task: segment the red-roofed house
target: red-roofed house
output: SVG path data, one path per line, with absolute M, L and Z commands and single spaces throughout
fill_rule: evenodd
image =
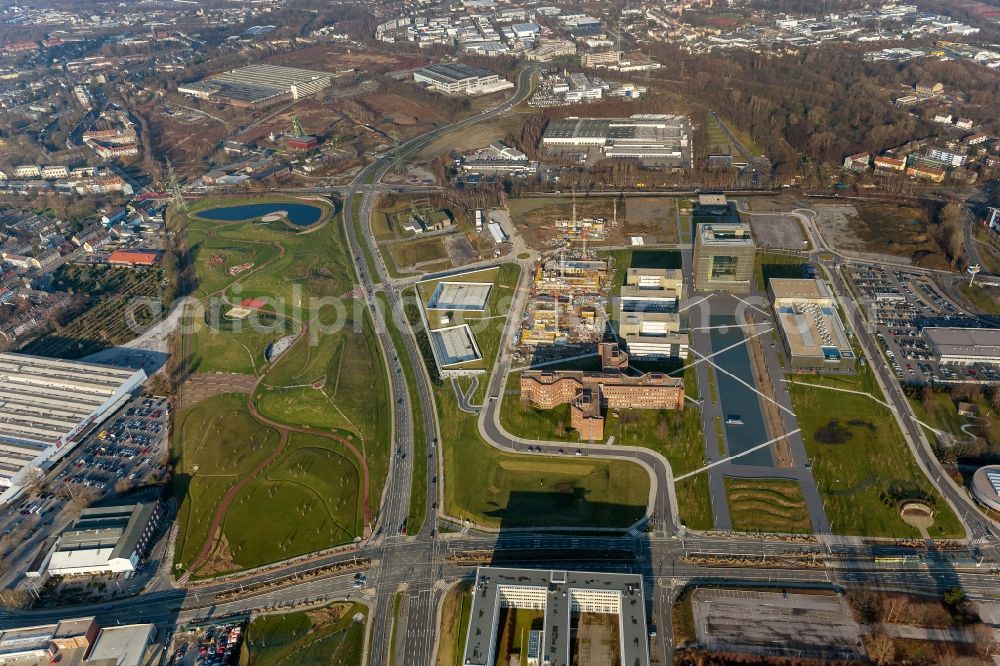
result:
M 151 266 L 156 264 L 159 258 L 159 253 L 151 250 L 115 250 L 108 258 L 108 263 L 112 265 L 121 266 Z

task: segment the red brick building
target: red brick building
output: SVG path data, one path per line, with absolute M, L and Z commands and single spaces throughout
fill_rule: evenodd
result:
M 662 373 L 647 373 L 636 376 L 624 374 L 628 367 L 628 355 L 613 343 L 602 343 L 598 350 L 602 365 L 602 371 L 562 371 L 528 370 L 522 372 L 520 382 L 521 400 L 543 409 L 551 409 L 563 404 L 570 404 L 571 427 L 579 431 L 583 439 L 604 440 L 604 409 L 684 409 L 684 379 L 670 377 Z

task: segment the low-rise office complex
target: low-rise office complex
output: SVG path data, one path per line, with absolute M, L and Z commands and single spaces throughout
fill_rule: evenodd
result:
M 543 627 L 540 633 L 529 639 L 528 651 L 532 653 L 532 643 L 536 643 L 536 663 L 548 666 L 569 666 L 573 663 L 572 616 L 591 613 L 617 616 L 618 657 L 615 663 L 631 666 L 648 666 L 650 660 L 642 576 L 630 574 L 480 567 L 477 571 L 467 637 L 462 664 L 469 666 L 495 666 L 500 614 L 503 609 L 543 610 Z
M 481 95 L 500 91 L 514 87 L 513 83 L 502 78 L 496 73 L 486 69 L 460 63 L 445 63 L 432 65 L 413 71 L 413 80 L 434 90 L 447 94 Z
M 28 577 L 39 577 L 45 574 L 58 575 L 88 575 L 106 573 L 126 573 L 134 571 L 147 552 L 159 529 L 164 512 L 159 502 L 144 502 L 133 504 L 86 508 L 72 526 L 60 535 L 51 549 L 43 553 L 29 568 Z
M 275 65 L 255 64 L 210 77 L 197 82 L 179 85 L 178 92 L 198 98 L 246 108 L 263 108 L 285 101 L 307 97 L 330 87 L 331 83 L 331 73 Z
M 776 318 L 790 366 L 795 369 L 820 371 L 829 370 L 847 371 L 854 368 L 856 358 L 845 328 L 840 318 L 835 299 L 827 284 L 817 279 L 782 279 L 772 278 L 768 286 Z
M 15 497 L 36 471 L 47 466 L 67 453 L 81 437 L 117 410 L 145 380 L 146 376 L 142 370 L 123 369 L 111 366 L 11 353 L 0 353 L 0 503 Z
M 629 356 L 614 343 L 602 343 L 597 347 L 602 369 L 598 371 L 570 371 L 525 370 L 520 374 L 520 399 L 542 409 L 550 409 L 563 404 L 570 404 L 571 427 L 578 431 L 583 439 L 604 440 L 604 409 L 684 409 L 684 380 L 656 372 L 637 375 L 626 374 Z
M 922 329 L 922 334 L 938 363 L 959 365 L 990 364 L 1000 364 L 1000 329 L 943 327 L 927 327 Z
M 751 280 L 754 272 L 755 246 L 749 225 L 744 223 L 705 223 L 696 227 L 693 261 L 693 284 L 696 291 L 726 291 L 734 293 L 748 293 L 751 288 Z
M 38 625 L 0 631 L 0 664 L 11 666 L 40 666 L 44 664 L 59 664 L 63 666 L 141 666 L 151 656 L 147 654 L 156 637 L 156 627 L 152 624 L 119 625 L 102 628 L 94 616 L 61 620 L 53 624 Z
M 639 114 L 626 118 L 611 119 L 605 118 L 584 118 L 574 117 L 550 122 L 543 135 L 542 146 L 554 153 L 584 153 L 599 158 L 636 158 L 649 165 L 687 168 L 691 167 L 690 122 L 686 116 L 660 114 Z

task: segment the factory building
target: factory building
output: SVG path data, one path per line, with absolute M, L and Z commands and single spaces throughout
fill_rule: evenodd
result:
M 202 99 L 214 101 L 244 108 L 262 108 L 286 101 L 307 97 L 330 87 L 332 82 L 330 73 L 274 65 L 255 64 L 210 77 L 194 83 L 178 85 L 178 92 Z
M 34 562 L 27 573 L 28 577 L 41 577 L 47 574 L 62 576 L 133 572 L 146 554 L 158 531 L 164 512 L 159 502 L 144 502 L 133 504 L 87 508 L 82 511 L 79 518 L 64 532 L 59 536 L 55 544 Z
M 686 116 L 660 114 L 639 114 L 626 118 L 615 119 L 574 117 L 550 122 L 542 138 L 542 146 L 554 153 L 586 153 L 608 158 L 635 158 L 648 165 L 687 168 L 691 167 L 690 122 Z
M 444 63 L 432 65 L 418 69 L 413 72 L 414 81 L 442 93 L 453 95 L 461 94 L 473 96 L 491 93 L 513 88 L 513 83 L 501 78 L 498 74 L 487 69 L 459 63 Z
M 856 358 L 846 330 L 840 318 L 836 301 L 828 285 L 819 279 L 783 279 L 771 278 L 768 288 L 785 351 L 791 367 L 795 369 L 817 371 L 848 371 L 854 368 Z
M 84 436 L 117 410 L 146 379 L 145 371 L 118 368 L 112 366 L 10 353 L 0 353 L 0 504 L 16 496 L 37 470 L 46 468 L 67 453 Z
M 710 223 L 699 225 L 696 230 L 693 258 L 694 269 L 693 284 L 696 291 L 726 291 L 734 293 L 748 293 L 751 288 L 751 280 L 754 272 L 755 246 L 749 225 L 744 223 Z
M 602 366 L 601 371 L 568 371 L 526 370 L 521 373 L 520 384 L 521 401 L 543 409 L 550 409 L 563 404 L 571 404 L 571 426 L 579 432 L 582 438 L 597 441 L 604 439 L 604 409 L 683 409 L 684 397 L 684 379 L 670 377 L 662 373 L 626 374 L 630 357 L 614 343 L 602 343 L 597 347 Z
M 637 574 L 578 572 L 558 570 L 516 569 L 478 567 L 462 664 L 469 666 L 495 666 L 501 609 L 540 610 L 544 612 L 542 632 L 529 637 L 528 650 L 530 660 L 532 651 L 537 663 L 552 666 L 568 666 L 573 663 L 571 631 L 573 614 L 596 613 L 617 616 L 618 630 L 617 663 L 632 666 L 649 666 L 650 661 L 642 577 Z
M 1000 329 L 941 327 L 927 327 L 922 329 L 922 335 L 935 357 L 938 363 L 962 365 L 987 364 L 1000 364 Z

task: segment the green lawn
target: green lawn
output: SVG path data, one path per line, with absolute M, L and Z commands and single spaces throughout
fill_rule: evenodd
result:
M 1000 288 L 993 287 L 969 286 L 968 283 L 963 283 L 958 287 L 963 295 L 975 309 L 982 314 L 995 315 L 1000 315 Z
M 234 561 L 242 568 L 249 568 L 350 542 L 363 534 L 364 516 L 361 472 L 353 455 L 337 442 L 320 436 L 292 433 L 286 449 L 281 456 L 239 494 L 227 514 L 223 527 Z
M 337 431 L 346 436 L 361 450 L 369 465 L 372 503 L 377 506 L 388 467 L 391 426 L 391 404 L 381 353 L 368 314 L 361 312 L 359 325 L 352 320 L 339 329 L 311 337 L 323 327 L 314 321 L 307 337 L 283 355 L 261 384 L 254 399 L 261 414 L 281 423 Z M 325 310 L 318 322 L 332 323 L 335 313 Z
M 901 520 L 897 508 L 898 501 L 911 497 L 923 497 L 937 509 L 935 524 L 928 532 L 935 537 L 962 537 L 964 533 L 958 520 L 916 464 L 894 419 L 888 409 L 867 397 L 800 384 L 789 384 L 789 390 L 810 458 L 814 475 L 835 533 L 848 535 L 917 538 L 918 532 Z M 863 368 L 858 376 L 795 377 L 793 381 L 865 391 L 882 397 L 869 371 Z
M 733 529 L 739 531 L 775 533 L 810 533 L 812 529 L 809 514 L 797 481 L 785 479 L 745 479 L 726 477 L 725 483 Z
M 258 616 L 250 623 L 240 657 L 240 666 L 362 666 L 362 654 L 368 608 L 360 604 L 336 603 L 318 610 L 277 615 Z M 362 617 L 361 622 L 355 622 L 354 617 L 360 613 Z
M 242 394 L 224 394 L 209 398 L 177 414 L 173 433 L 174 489 L 179 505 L 177 521 L 179 530 L 175 550 L 175 561 L 187 566 L 205 542 L 212 516 L 223 495 L 241 477 L 251 471 L 275 449 L 279 442 L 278 432 L 257 423 L 246 409 L 246 397 Z
M 398 268 L 406 268 L 414 265 L 428 262 L 445 260 L 449 257 L 442 238 L 429 238 L 427 239 L 417 240 L 394 243 L 390 247 L 390 251 L 393 261 Z
M 678 476 L 702 467 L 704 463 L 704 439 L 700 413 L 697 407 L 690 404 L 682 411 L 656 410 L 608 410 L 605 416 L 605 442 L 614 436 L 614 445 L 638 446 L 652 449 L 664 455 L 670 463 L 674 475 Z M 500 410 L 500 422 L 508 432 L 527 439 L 564 441 L 574 443 L 581 441 L 578 433 L 570 428 L 569 405 L 563 405 L 551 410 L 543 410 L 521 402 L 519 398 L 519 373 L 513 372 L 509 375 Z M 698 474 L 677 483 L 676 488 L 681 521 L 691 529 L 710 529 L 712 522 L 707 475 Z M 686 371 L 691 377 L 690 385 L 697 385 L 692 372 Z
M 755 257 L 755 277 L 757 288 L 761 290 L 766 289 L 768 281 L 773 278 L 804 278 L 803 266 L 808 262 L 806 258 L 776 253 L 758 253 Z
M 224 318 L 227 305 L 214 312 L 205 312 L 199 305 L 193 304 L 186 307 L 182 322 L 185 328 L 184 343 L 188 373 L 229 372 L 257 376 L 266 363 L 265 352 L 269 344 L 282 337 L 297 332 L 297 327 L 288 319 L 276 319 L 267 315 L 260 317 L 253 315 L 244 320 L 229 321 Z
M 957 412 L 958 401 L 945 391 L 930 391 L 924 400 L 910 396 L 909 401 L 919 419 L 937 429 L 952 433 L 958 442 L 969 441 L 969 436 L 961 430 L 962 426 L 973 424 L 977 426 L 975 430 L 985 441 L 986 446 L 984 454 L 988 457 L 994 455 L 1000 448 L 1000 417 L 985 395 L 980 394 L 978 398 L 965 398 L 964 401 L 973 401 L 981 418 L 977 419 L 961 416 Z M 928 432 L 929 437 L 934 435 Z M 990 461 L 983 460 L 984 464 Z

